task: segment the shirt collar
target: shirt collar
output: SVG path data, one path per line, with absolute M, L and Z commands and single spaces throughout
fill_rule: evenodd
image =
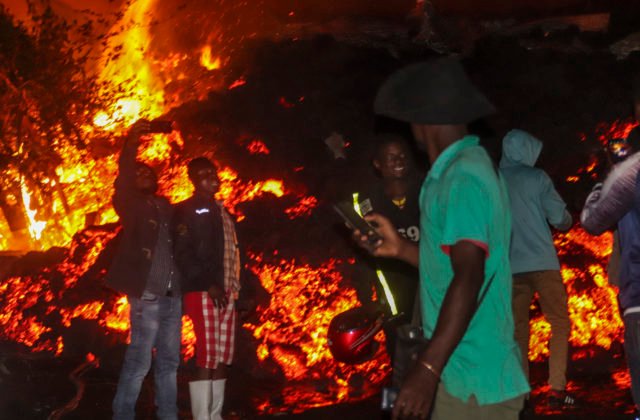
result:
M 451 161 L 462 151 L 470 147 L 477 146 L 479 143 L 479 137 L 475 135 L 467 135 L 462 138 L 449 145 L 437 158 L 428 174 L 430 178 L 438 179 L 443 172 L 447 169 Z

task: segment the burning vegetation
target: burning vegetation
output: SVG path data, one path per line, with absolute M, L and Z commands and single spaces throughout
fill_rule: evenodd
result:
M 161 58 L 152 58 L 149 49 L 153 1 L 138 1 L 127 7 L 115 26 L 118 31 L 103 37 L 104 52 L 95 63 L 87 60 L 88 53 L 69 38 L 79 36 L 49 11 L 33 17 L 33 30 L 15 22 L 5 10 L 1 10 L 2 25 L 14 36 L 7 41 L 7 69 L 2 69 L 5 116 L 3 131 L 4 156 L 3 197 L 2 249 L 48 250 L 52 247 L 68 247 L 58 262 L 29 275 L 9 276 L 0 287 L 3 312 L 0 321 L 3 339 L 22 344 L 32 351 L 63 355 L 70 340 L 73 354 L 78 352 L 79 332 L 73 326 L 77 320 L 91 321 L 96 327 L 85 348 L 88 354 L 102 355 L 101 347 L 128 341 L 128 302 L 101 286 L 108 260 L 108 244 L 117 232 L 117 218 L 110 204 L 122 132 L 139 118 L 153 119 L 165 115 L 183 102 L 201 96 L 225 82 L 225 75 L 219 72 L 223 59 L 214 56 L 210 44 L 199 48 L 199 67 L 193 73 L 207 84 L 198 95 L 166 93 L 172 82 L 189 77 L 182 73 L 191 58 L 173 53 Z M 329 395 L 318 396 L 316 391 L 300 392 L 283 391 L 285 406 L 300 409 L 347 399 L 350 375 L 373 373 L 369 379 L 372 385 L 361 397 L 373 392 L 386 374 L 385 354 L 361 366 L 340 366 L 332 360 L 326 344 L 326 329 L 331 316 L 356 304 L 354 291 L 341 287 L 340 261 L 331 258 L 318 266 L 279 257 L 277 249 L 262 249 L 260 254 L 247 253 L 246 270 L 256 276 L 272 297 L 260 311 L 258 323 L 245 325 L 257 341 L 257 360 L 273 359 L 290 383 L 322 378 L 331 370 L 336 377 Z M 280 210 L 284 219 L 309 218 L 319 201 L 299 186 L 290 188 L 281 178 L 244 179 L 215 153 L 221 148 L 216 142 L 201 149 L 219 163 L 221 186 L 218 197 L 241 224 L 245 218 L 241 205 L 263 197 L 286 198 L 286 206 Z M 184 163 L 194 155 L 179 131 L 149 136 L 139 157 L 147 163 L 161 169 L 160 190 L 175 203 L 192 194 Z M 234 143 L 248 155 L 268 156 L 271 152 L 263 140 L 241 136 Z M 190 320 L 183 318 L 183 354 L 186 361 L 193 356 L 194 337 Z M 238 89 L 246 82 L 241 78 L 231 81 L 224 90 Z M 280 96 L 276 102 L 283 108 L 295 107 Z M 256 402 L 262 411 L 274 410 L 265 402 Z M 83 70 L 92 65 L 101 70 L 95 73 Z M 213 72 L 214 77 L 200 78 L 203 72 Z
M 0 145 L 0 210 L 0 250 L 40 251 L 44 261 L 23 271 L 12 269 L 0 286 L 2 340 L 59 357 L 66 354 L 104 358 L 128 340 L 127 299 L 103 287 L 102 281 L 118 226 L 111 202 L 122 133 L 139 118 L 174 120 L 177 131 L 147 137 L 139 158 L 160 170 L 160 192 L 176 203 L 192 194 L 184 163 L 202 153 L 218 163 L 221 188 L 218 197 L 235 217 L 244 251 L 245 281 L 257 302 L 256 315 L 244 320 L 243 333 L 252 354 L 237 367 L 253 374 L 278 376 L 278 398 L 259 396 L 252 400 L 257 412 L 301 411 L 313 407 L 363 399 L 377 392 L 389 373 L 389 362 L 382 345 L 371 360 L 355 366 L 333 361 L 327 346 L 327 328 L 334 315 L 358 305 L 349 281 L 353 252 L 327 206 L 338 194 L 369 175 L 368 140 L 373 122 L 369 108 L 376 86 L 400 61 L 386 49 L 348 46 L 324 35 L 301 42 L 295 33 L 281 41 L 266 40 L 246 29 L 253 21 L 232 24 L 247 6 L 232 6 L 206 30 L 205 21 L 214 14 L 202 4 L 187 11 L 149 0 L 127 2 L 116 15 L 92 19 L 81 25 L 67 25 L 48 10 L 32 11 L 30 23 L 19 24 L 0 6 Z M 606 281 L 606 265 L 611 249 L 611 237 L 593 238 L 577 227 L 555 237 L 569 298 L 573 360 L 585 359 L 623 340 L 615 289 Z M 571 121 L 569 151 L 582 150 L 569 164 L 550 172 L 567 181 L 559 190 L 576 198 L 572 211 L 579 209 L 584 190 L 602 174 L 602 160 L 594 150 L 603 141 L 629 131 L 632 123 L 618 119 L 623 112 L 583 124 L 578 120 Z M 548 356 L 549 325 L 539 313 L 531 319 L 530 361 L 542 361 Z M 348 139 L 348 160 L 333 158 L 322 141 L 339 128 Z M 194 338 L 190 320 L 183 318 L 183 356 L 186 362 L 193 356 Z M 485 83 L 486 91 L 506 108 L 511 104 L 498 81 Z M 491 71 L 487 60 L 475 56 L 478 76 Z M 425 52 L 404 51 L 406 62 L 424 57 Z M 629 380 L 619 373 L 615 381 L 623 388 Z

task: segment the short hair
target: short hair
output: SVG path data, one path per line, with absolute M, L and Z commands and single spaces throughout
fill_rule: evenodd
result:
M 203 156 L 202 157 L 198 157 L 191 160 L 189 162 L 187 165 L 187 170 L 189 178 L 193 181 L 196 172 L 202 169 L 212 168 L 217 170 L 216 165 L 210 160 Z
M 385 147 L 386 147 L 390 144 L 397 143 L 403 145 L 406 149 L 410 150 L 410 145 L 406 138 L 399 133 L 389 132 L 383 132 L 375 135 L 374 139 L 375 145 L 374 150 L 373 159 L 378 159 Z

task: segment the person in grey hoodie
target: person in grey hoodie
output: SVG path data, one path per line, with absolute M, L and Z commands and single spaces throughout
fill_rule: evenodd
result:
M 570 331 L 566 291 L 560 272 L 560 266 L 553 240 L 550 226 L 562 231 L 568 230 L 572 224 L 572 218 L 563 200 L 556 190 L 550 177 L 541 169 L 534 167 L 543 146 L 541 141 L 525 131 L 515 129 L 507 133 L 503 140 L 500 169 L 508 188 L 512 213 L 512 240 L 510 248 L 510 259 L 513 276 L 513 306 L 516 340 L 521 348 L 525 373 L 528 373 L 529 309 L 533 296 L 537 291 L 542 312 L 551 326 L 549 377 L 550 390 L 548 400 L 549 405 L 559 408 L 570 407 L 576 404 L 575 398 L 566 392 L 566 371 L 568 356 L 568 342 Z

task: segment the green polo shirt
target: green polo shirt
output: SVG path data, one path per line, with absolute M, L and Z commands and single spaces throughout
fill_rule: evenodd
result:
M 485 282 L 480 292 L 480 304 L 461 341 L 452 354 L 442 373 L 442 382 L 449 393 L 465 402 L 474 394 L 480 405 L 500 403 L 530 391 L 522 368 L 520 353 L 514 338 L 514 328 L 511 302 L 512 298 L 509 253 L 511 218 L 506 187 L 499 178 L 489 157 L 476 136 L 466 136 L 445 149 L 435 161 L 422 186 L 420 198 L 421 220 L 421 232 L 419 264 L 423 323 L 426 337 L 431 337 L 435 328 L 443 300 L 453 277 L 452 265 L 448 253 L 449 247 L 462 240 L 471 241 L 487 251 L 485 266 Z

